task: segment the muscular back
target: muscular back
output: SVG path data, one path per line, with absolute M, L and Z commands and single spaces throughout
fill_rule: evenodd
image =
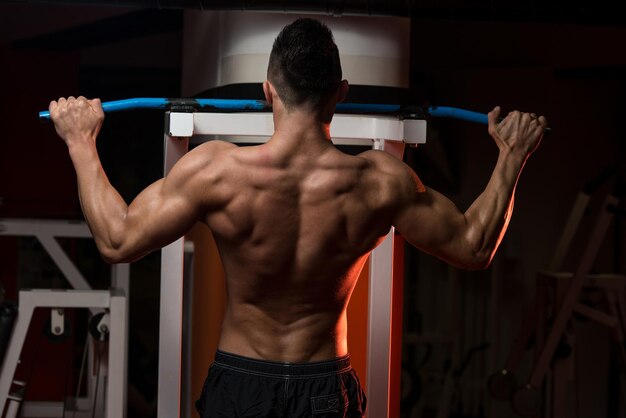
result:
M 181 159 L 165 178 L 149 185 L 128 206 L 106 177 L 97 153 L 96 140 L 104 115 L 99 99 L 71 98 L 50 103 L 50 114 L 56 130 L 67 145 L 76 172 L 82 209 L 102 257 L 110 263 L 131 262 L 179 238 L 198 220 L 204 220 L 214 233 L 227 275 L 228 303 L 219 348 L 246 356 L 287 361 L 305 361 L 330 358 L 347 353 L 345 307 L 367 254 L 393 225 L 414 246 L 461 268 L 487 268 L 501 241 L 512 214 L 514 190 L 528 156 L 538 147 L 548 123 L 544 117 L 513 111 L 499 124 L 500 107 L 489 113 L 489 132 L 499 149 L 498 159 L 486 188 L 463 213 L 448 198 L 424 186 L 408 167 L 382 152 L 367 152 L 356 158 L 338 152 L 329 141 L 329 126 L 336 103 L 346 97 L 348 83 L 342 82 L 336 93 L 317 109 L 299 108 L 288 112 L 269 80 L 264 85 L 265 97 L 273 108 L 275 133 L 270 142 L 255 148 L 240 148 L 216 141 L 200 146 Z
M 375 177 L 387 174 L 378 172 L 369 158 L 355 157 L 341 153 L 328 142 L 313 147 L 287 151 L 267 145 L 242 148 L 226 146 L 217 163 L 210 165 L 210 182 L 217 188 L 210 193 L 217 196 L 206 216 L 206 222 L 213 232 L 222 258 L 227 279 L 228 305 L 219 348 L 248 356 L 287 361 L 306 361 L 331 358 L 345 353 L 345 308 L 367 256 L 389 229 L 390 223 L 382 194 L 389 193 L 381 190 Z

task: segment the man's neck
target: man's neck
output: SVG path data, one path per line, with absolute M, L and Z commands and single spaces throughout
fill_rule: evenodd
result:
M 330 122 L 319 116 L 313 113 L 301 110 L 294 110 L 289 112 L 285 111 L 278 112 L 274 112 L 274 134 L 270 142 L 280 143 L 282 146 L 290 148 L 295 147 L 327 145 L 331 141 L 330 132 Z

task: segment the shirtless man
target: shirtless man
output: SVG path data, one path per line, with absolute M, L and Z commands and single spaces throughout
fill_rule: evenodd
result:
M 499 149 L 498 160 L 488 185 L 464 214 L 442 194 L 424 186 L 408 166 L 381 151 L 367 151 L 355 157 L 341 153 L 330 142 L 329 127 L 337 102 L 344 100 L 349 86 L 342 78 L 338 52 L 329 29 L 313 19 L 300 19 L 282 29 L 273 46 L 264 93 L 273 110 L 275 133 L 266 144 L 242 148 L 220 141 L 205 142 L 184 156 L 166 177 L 149 186 L 128 206 L 108 181 L 97 155 L 96 139 L 104 117 L 99 99 L 71 98 L 51 102 L 49 110 L 57 132 L 66 143 L 77 174 L 82 209 L 103 258 L 110 263 L 133 261 L 179 238 L 199 220 L 213 231 L 226 273 L 228 300 L 218 352 L 197 405 L 202 417 L 362 417 L 366 401 L 348 357 L 346 307 L 366 258 L 393 226 L 415 247 L 462 268 L 476 269 L 487 268 L 503 236 L 512 213 L 515 185 L 527 158 L 538 147 L 546 124 L 545 118 L 514 111 L 498 124 L 500 108 L 489 113 L 489 132 Z

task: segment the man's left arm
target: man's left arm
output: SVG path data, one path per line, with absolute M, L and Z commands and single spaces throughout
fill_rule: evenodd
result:
M 71 98 L 51 102 L 49 110 L 57 132 L 66 144 L 77 175 L 79 194 L 82 209 L 101 255 L 108 262 L 113 263 L 133 261 L 173 241 L 183 235 L 202 214 L 202 205 L 193 189 L 197 180 L 195 173 L 197 165 L 193 162 L 194 156 L 185 157 L 174 167 L 166 178 L 159 180 L 146 188 L 128 205 L 110 183 L 103 169 L 96 148 L 96 139 L 104 118 L 104 114 L 99 100 L 88 100 L 83 97 Z

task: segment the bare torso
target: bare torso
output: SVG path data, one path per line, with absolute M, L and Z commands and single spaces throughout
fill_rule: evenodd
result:
M 288 362 L 313 361 L 333 358 L 347 353 L 346 334 L 347 330 L 346 307 L 368 254 L 388 231 L 390 224 L 380 198 L 384 191 L 378 190 L 374 178 L 386 174 L 377 172 L 368 158 L 350 156 L 339 151 L 327 140 L 303 142 L 296 146 L 282 145 L 277 138 L 264 145 L 241 148 L 230 146 L 211 167 L 211 183 L 217 185 L 218 205 L 207 213 L 206 222 L 214 234 L 226 273 L 228 302 L 219 346 L 221 350 L 249 357 Z
M 205 143 L 183 157 L 165 177 L 149 185 L 128 206 L 106 177 L 98 157 L 96 139 L 105 116 L 99 100 L 64 98 L 51 102 L 49 111 L 57 132 L 66 143 L 76 171 L 82 208 L 102 257 L 110 263 L 131 262 L 179 238 L 200 218 L 213 230 L 227 276 L 228 301 L 219 348 L 254 358 L 293 362 L 329 359 L 346 353 L 346 307 L 365 259 L 393 224 L 410 244 L 461 268 L 487 268 L 500 243 L 512 214 L 514 190 L 525 162 L 538 145 L 548 124 L 544 117 L 513 111 L 499 125 L 500 108 L 489 113 L 489 132 L 499 149 L 498 160 L 486 188 L 463 213 L 447 197 L 422 185 L 414 171 L 384 152 L 369 151 L 356 157 L 340 153 L 329 141 L 330 123 L 336 102 L 345 97 L 348 83 L 342 83 L 336 94 L 316 109 L 300 108 L 288 112 L 270 82 L 265 82 L 264 93 L 273 110 L 275 133 L 268 143 L 257 147 L 243 148 L 217 141 Z

